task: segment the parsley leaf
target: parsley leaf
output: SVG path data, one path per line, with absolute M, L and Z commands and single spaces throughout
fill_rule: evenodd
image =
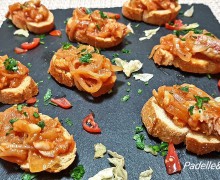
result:
M 91 62 L 92 54 L 91 53 L 87 53 L 87 54 L 82 55 L 79 60 L 81 63 L 90 63 Z
M 64 24 L 68 24 L 67 23 L 70 18 L 69 16 L 64 22 Z
M 193 96 L 196 98 L 197 103 L 195 104 L 200 110 L 202 108 L 203 104 L 203 103 L 207 103 L 210 99 L 211 98 L 207 97 Z
M 109 17 L 102 11 L 99 12 L 102 19 L 105 19 Z
M 73 124 L 73 122 L 68 118 L 66 118 L 65 121 L 66 124 L 70 126 L 74 125 Z
M 51 89 L 47 89 L 47 91 L 45 95 L 44 96 L 44 102 L 46 102 L 51 99 L 52 95 L 52 93 Z
M 126 102 L 124 101 L 128 101 L 130 99 L 130 95 L 126 95 L 120 99 L 122 100 L 120 101 Z
M 62 45 L 62 49 L 67 50 L 71 47 L 71 44 L 68 42 L 63 42 Z
M 101 28 L 99 24 L 96 24 L 96 28 L 100 31 L 101 31 Z
M 32 180 L 38 175 L 28 173 L 24 173 L 21 178 L 23 180 Z
M 42 130 L 45 126 L 45 122 L 44 121 L 40 121 L 36 124 L 40 127 L 41 127 Z
M 119 57 L 119 54 L 118 53 L 114 53 L 113 56 L 113 58 L 115 58 Z
M 193 112 L 194 106 L 190 106 L 188 110 L 190 113 L 190 115 L 193 115 Z
M 189 92 L 189 87 L 187 86 L 183 86 L 185 87 L 180 87 L 180 91 L 181 90 L 184 92 Z
M 12 119 L 8 122 L 10 122 L 12 124 L 17 121 L 19 120 L 16 118 Z
M 135 134 L 133 138 L 136 142 L 136 147 L 139 149 L 144 150 L 145 146 L 144 139 L 145 141 L 145 138 L 143 134 L 136 134 L 136 136 Z
M 34 112 L 33 115 L 35 118 L 39 118 L 41 116 L 36 112 Z
M 18 61 L 13 58 L 7 58 L 4 62 L 5 69 L 9 71 L 17 71 L 18 69 Z
M 143 126 L 136 126 L 135 129 L 135 134 L 137 134 L 143 131 Z
M 122 49 L 122 53 L 129 54 L 131 53 L 131 51 L 126 49 Z
M 20 113 L 22 110 L 24 105 L 22 104 L 18 104 L 17 107 L 17 109 Z
M 91 14 L 92 12 L 92 10 L 88 8 L 85 8 L 86 15 L 87 14 Z
M 85 173 L 85 171 L 83 165 L 78 165 L 78 166 L 74 168 L 74 169 L 70 171 L 70 176 L 75 180 L 81 180 Z

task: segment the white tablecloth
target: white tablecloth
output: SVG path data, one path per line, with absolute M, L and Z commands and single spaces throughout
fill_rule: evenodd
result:
M 63 9 L 79 7 L 86 7 L 90 8 L 95 7 L 99 8 L 112 7 L 121 7 L 122 5 L 126 0 L 41 0 L 41 1 L 47 8 L 52 9 Z M 200 3 L 208 5 L 211 9 L 213 13 L 220 23 L 220 0 L 179 0 L 180 5 L 181 4 L 183 3 L 185 4 Z M 12 4 L 15 2 L 24 2 L 28 0 L 0 0 L 0 26 L 5 19 L 5 15 L 8 9 L 8 5 L 11 4 Z

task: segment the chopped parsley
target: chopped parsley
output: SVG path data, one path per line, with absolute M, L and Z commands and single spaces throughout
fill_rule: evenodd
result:
M 136 146 L 137 148 L 145 151 L 146 152 L 150 153 L 154 155 L 158 155 L 159 152 L 161 156 L 165 156 L 167 154 L 168 148 L 168 143 L 164 142 L 163 143 L 162 141 L 160 145 L 145 145 L 144 139 L 145 141 L 145 136 L 142 134 L 138 134 L 140 133 L 144 130 L 143 126 L 137 126 L 135 129 L 135 136 L 134 134 L 133 138 L 136 142 Z
M 23 180 L 32 180 L 38 175 L 28 173 L 24 173 L 21 178 Z
M 208 79 L 211 79 L 212 78 L 210 74 L 207 74 Z
M 12 119 L 8 122 L 10 122 L 12 124 L 17 121 L 19 120 L 16 118 Z
M 129 82 L 126 83 L 128 84 L 126 85 L 131 86 L 131 83 Z
M 8 131 L 8 133 L 7 131 L 5 135 L 8 136 L 11 132 L 13 129 L 14 128 L 10 128 Z
M 44 121 L 40 121 L 36 124 L 42 129 L 45 127 L 45 122 Z
M 142 134 L 135 134 L 133 138 L 136 142 L 136 147 L 139 149 L 144 150 L 145 146 L 144 139 L 145 141 L 145 136 Z
M 18 61 L 13 58 L 7 58 L 4 62 L 5 69 L 9 71 L 14 71 L 14 72 L 18 70 Z
M 210 33 L 205 33 L 205 35 L 213 37 L 215 36 L 213 34 L 209 32 Z
M 147 82 L 143 83 L 147 86 L 149 83 Z
M 27 112 L 23 112 L 24 116 L 28 117 L 28 113 Z
M 71 44 L 68 42 L 64 42 L 60 44 L 62 44 L 62 49 L 67 50 L 71 47 Z
M 78 166 L 74 168 L 74 169 L 70 171 L 70 175 L 72 179 L 73 178 L 75 180 L 81 180 L 83 177 L 85 173 L 84 166 L 82 165 L 78 165 Z
M 48 102 L 51 98 L 52 97 L 52 93 L 51 89 L 47 89 L 47 91 L 45 95 L 44 96 L 44 102 L 47 103 L 48 103 Z
M 128 88 L 126 90 L 127 92 L 131 92 L 129 91 L 132 89 Z
M 99 24 L 96 24 L 96 28 L 100 31 L 101 31 L 101 28 Z
M 85 8 L 86 15 L 87 14 L 91 14 L 92 12 L 92 10 L 88 8 Z
M 196 34 L 202 34 L 203 32 L 204 31 L 196 28 L 193 29 L 183 30 L 174 30 L 173 33 L 175 35 L 178 37 L 182 34 L 184 35 L 188 33 L 190 31 L 192 31 Z
M 143 131 L 144 130 L 143 126 L 136 126 L 135 129 L 135 134 L 137 134 Z
M 188 94 L 189 90 L 189 87 L 187 86 L 183 86 L 185 87 L 181 87 L 180 90 L 184 92 L 187 92 Z
M 67 119 L 66 117 L 65 122 L 68 126 L 72 126 L 73 124 L 73 123 L 68 117 Z
M 67 23 L 70 18 L 69 16 L 64 22 L 64 24 L 68 24 Z
M 35 112 L 34 111 L 33 115 L 35 118 L 39 118 L 40 117 L 39 113 Z
M 45 37 L 46 35 L 45 34 L 42 34 L 37 36 L 39 39 L 40 37 L 41 42 L 40 40 L 40 44 L 46 44 L 44 43 L 46 42 L 42 41 Z
M 190 106 L 188 110 L 191 116 L 192 115 L 193 115 L 194 106 Z
M 31 63 L 27 63 L 27 65 L 29 68 L 33 66 L 32 65 Z
M 131 51 L 126 49 L 122 49 L 122 53 L 129 54 L 131 53 Z
M 136 28 L 139 27 L 140 24 L 136 24 L 135 26 Z
M 92 59 L 91 61 L 92 55 L 91 53 L 87 53 L 87 54 L 82 55 L 79 60 L 81 63 L 91 63 Z
M 17 109 L 20 113 L 22 110 L 24 105 L 22 104 L 18 104 L 17 107 Z
M 113 58 L 115 58 L 119 57 L 119 53 L 114 53 L 113 56 Z
M 129 100 L 130 99 L 130 95 L 126 95 L 120 99 L 122 100 L 120 101 L 124 102 Z
M 102 11 L 99 12 L 102 19 L 105 19 L 109 17 Z
M 197 103 L 195 104 L 200 110 L 202 108 L 203 104 L 203 103 L 207 103 L 210 99 L 211 98 L 207 97 L 193 96 L 196 98 Z
M 141 94 L 142 93 L 142 89 L 138 89 L 138 94 Z

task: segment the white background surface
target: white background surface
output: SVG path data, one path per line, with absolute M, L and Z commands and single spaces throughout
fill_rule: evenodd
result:
M 121 7 L 126 0 L 41 0 L 42 4 L 43 4 L 49 9 L 63 9 L 79 7 L 97 8 L 114 7 Z M 185 3 L 184 4 L 200 3 L 208 5 L 220 23 L 220 0 L 179 0 L 180 5 L 181 4 Z M 5 15 L 8 9 L 8 5 L 17 2 L 24 2 L 28 0 L 0 0 L 0 26 L 5 19 Z

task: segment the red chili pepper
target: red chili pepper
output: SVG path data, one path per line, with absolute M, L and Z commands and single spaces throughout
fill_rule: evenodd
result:
M 93 113 L 91 113 L 83 119 L 82 124 L 84 130 L 90 133 L 101 133 L 101 130 L 98 125 L 94 120 L 94 116 Z
M 220 79 L 218 82 L 218 88 L 220 88 Z
M 119 18 L 120 20 L 120 14 L 110 13 L 112 12 L 107 12 L 107 16 L 110 18 L 118 20 Z
M 62 108 L 67 109 L 71 108 L 72 106 L 70 102 L 64 97 L 60 98 L 56 98 L 58 99 L 52 98 L 51 97 L 51 102 L 55 103 L 56 104 Z
M 38 46 L 40 42 L 40 38 L 34 38 L 32 42 L 31 43 L 25 42 L 21 44 L 22 49 L 29 50 L 33 49 Z
M 36 97 L 33 97 L 29 99 L 25 102 L 29 105 L 32 105 L 36 103 L 37 99 Z
M 168 153 L 166 157 L 165 162 L 166 169 L 168 174 L 172 174 L 178 172 L 180 172 L 182 168 L 177 154 L 175 150 L 175 148 L 173 144 L 174 143 L 169 143 L 168 149 Z
M 49 33 L 51 36 L 61 36 L 62 34 L 63 33 L 59 30 L 54 30 Z
M 29 50 L 25 49 L 24 49 L 16 47 L 15 48 L 14 50 L 16 54 L 20 54 L 25 53 Z
M 183 25 L 182 20 L 175 20 L 173 25 L 172 25 L 168 23 L 165 24 L 165 28 L 171 30 L 180 30 Z

